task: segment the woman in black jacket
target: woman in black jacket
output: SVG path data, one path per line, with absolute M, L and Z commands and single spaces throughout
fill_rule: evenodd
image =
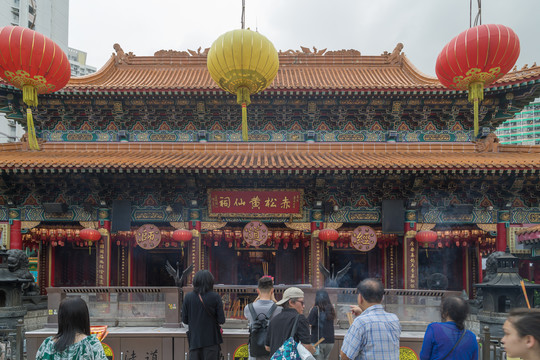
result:
M 316 294 L 315 305 L 311 310 L 307 320 L 311 326 L 311 343 L 313 344 L 319 341 L 319 339 L 324 337 L 324 341 L 319 345 L 314 357 L 318 360 L 328 360 L 334 344 L 334 330 L 335 310 L 330 301 L 327 291 L 323 290 L 318 290 Z
M 189 360 L 218 360 L 220 356 L 220 344 L 223 342 L 220 325 L 225 323 L 225 317 L 221 297 L 217 293 L 213 291 L 214 279 L 213 275 L 207 270 L 201 270 L 196 273 L 193 279 L 193 292 L 187 293 L 184 298 L 182 309 L 182 319 L 183 323 L 189 325 L 188 336 L 189 347 L 190 351 Z

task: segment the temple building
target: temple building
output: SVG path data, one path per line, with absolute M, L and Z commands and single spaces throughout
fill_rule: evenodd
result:
M 26 141 L 0 145 L 0 222 L 3 246 L 36 252 L 39 288 L 81 286 L 174 286 L 174 280 L 166 273 L 165 262 L 210 270 L 221 284 L 253 286 L 262 274 L 274 275 L 276 284 L 308 284 L 321 288 L 325 280 L 319 269 L 319 262 L 333 275 L 350 263 L 350 268 L 333 286 L 354 287 L 365 277 L 380 277 L 389 289 L 432 289 L 465 290 L 474 297 L 474 284 L 482 281 L 482 259 L 494 251 L 508 249 L 521 260 L 520 276 L 540 282 L 540 263 L 518 239 L 515 232 L 540 223 L 540 145 L 502 145 L 492 131 L 540 95 L 540 66 L 512 71 L 486 89 L 480 109 L 480 137 L 473 137 L 473 109 L 466 92 L 446 90 L 437 79 L 420 73 L 398 48 L 377 56 L 366 56 L 355 50 L 328 51 L 311 49 L 281 51 L 278 76 L 265 92 L 252 96 L 248 112 L 249 141 L 241 141 L 241 112 L 234 96 L 221 90 L 211 79 L 206 66 L 207 50 L 159 51 L 152 56 L 137 56 L 115 45 L 116 53 L 94 74 L 71 79 L 64 90 L 41 96 L 34 117 L 41 151 L 30 150 Z M 25 124 L 21 91 L 0 81 L 0 112 Z M 83 228 L 98 228 L 102 238 L 92 242 L 78 236 Z M 178 243 L 172 233 L 177 229 L 191 229 L 192 240 Z M 416 234 L 430 230 L 438 235 L 432 242 L 418 243 Z M 337 239 L 322 239 L 322 229 L 337 229 Z

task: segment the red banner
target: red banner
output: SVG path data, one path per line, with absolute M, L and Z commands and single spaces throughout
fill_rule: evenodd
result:
M 284 190 L 228 189 L 213 189 L 208 190 L 209 216 L 256 217 L 301 217 L 302 210 L 301 205 L 303 194 L 303 190 Z

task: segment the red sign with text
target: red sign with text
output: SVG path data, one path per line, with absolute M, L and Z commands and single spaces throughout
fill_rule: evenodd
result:
M 303 194 L 303 190 L 226 190 L 217 189 L 213 190 L 209 190 L 209 216 L 237 216 L 258 217 L 269 216 L 287 217 L 291 216 L 296 217 L 301 217 L 301 201 Z

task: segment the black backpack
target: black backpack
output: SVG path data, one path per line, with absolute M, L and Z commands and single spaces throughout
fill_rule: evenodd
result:
M 254 357 L 261 356 L 266 356 L 270 354 L 265 348 L 265 342 L 268 330 L 269 321 L 273 313 L 277 307 L 276 304 L 272 304 L 272 306 L 269 310 L 267 314 L 261 313 L 257 315 L 254 308 L 251 302 L 248 306 L 253 320 L 250 325 L 249 330 L 250 334 L 248 343 L 250 356 Z

